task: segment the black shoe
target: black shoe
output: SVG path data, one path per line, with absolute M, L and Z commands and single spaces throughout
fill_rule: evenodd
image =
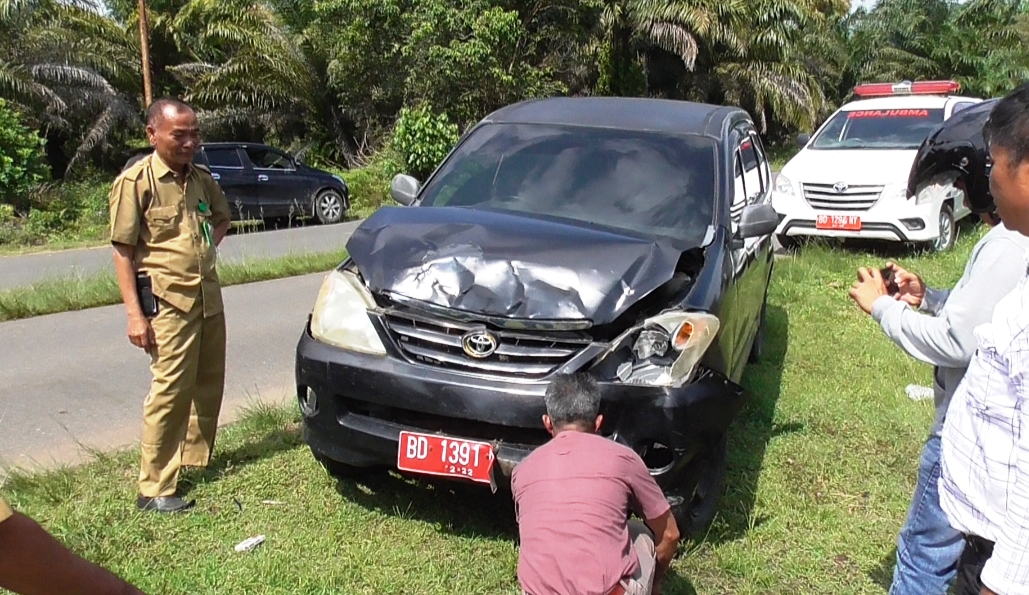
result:
M 175 496 L 148 498 L 149 497 L 138 496 L 137 501 L 137 506 L 140 510 L 147 511 L 152 511 L 164 513 L 172 513 L 185 511 L 195 506 L 195 500 L 187 501 L 181 498 Z

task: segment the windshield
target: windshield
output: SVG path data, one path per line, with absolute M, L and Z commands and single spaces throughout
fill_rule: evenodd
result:
M 607 129 L 528 124 L 491 124 L 480 127 L 468 137 L 422 192 L 421 206 L 455 206 L 546 215 L 701 243 L 712 221 L 716 178 L 714 141 L 705 138 Z
M 812 149 L 917 149 L 923 141 L 943 120 L 943 109 L 882 109 L 880 110 L 863 110 L 838 112 L 817 136 L 811 145 Z

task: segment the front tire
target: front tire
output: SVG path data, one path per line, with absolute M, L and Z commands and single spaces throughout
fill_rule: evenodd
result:
M 790 236 L 783 234 L 777 234 L 774 236 L 773 247 L 773 252 L 779 253 L 780 252 L 792 252 L 798 247 L 799 243 L 796 237 Z
M 930 245 L 931 252 L 945 252 L 952 248 L 956 239 L 956 223 L 953 208 L 948 204 L 943 204 L 939 216 L 939 223 L 940 235 Z
M 320 192 L 315 199 L 314 204 L 314 214 L 321 224 L 335 224 L 342 220 L 343 215 L 346 209 L 346 204 L 344 198 L 338 191 L 329 189 Z
M 669 492 L 680 500 L 671 506 L 679 530 L 683 537 L 690 538 L 701 536 L 708 530 L 716 515 L 724 487 L 727 471 L 727 434 L 723 434 L 720 438 L 716 439 L 704 450 L 697 454 L 694 460 L 690 462 L 691 467 L 696 465 L 701 475 L 698 484 L 690 495 L 674 494 L 674 489 Z

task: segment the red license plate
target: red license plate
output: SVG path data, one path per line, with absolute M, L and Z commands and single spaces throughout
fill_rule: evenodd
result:
M 482 483 L 491 483 L 491 470 L 495 458 L 491 444 L 443 436 L 402 431 L 399 439 L 397 465 L 399 470 L 432 475 L 463 478 Z
M 857 216 L 835 215 L 818 215 L 816 219 L 816 229 L 822 229 L 835 230 L 858 231 L 862 230 L 862 225 L 861 218 Z

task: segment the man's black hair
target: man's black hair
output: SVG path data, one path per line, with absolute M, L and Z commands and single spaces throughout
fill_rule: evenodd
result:
M 546 392 L 545 401 L 548 414 L 554 426 L 559 427 L 570 425 L 576 425 L 592 430 L 599 412 L 600 400 L 600 394 L 599 387 L 596 381 L 591 375 L 583 373 L 569 375 L 561 375 L 551 382 Z
M 999 147 L 1009 154 L 1013 165 L 1017 165 L 1029 160 L 1029 83 L 1024 83 L 999 101 L 991 111 L 990 115 L 983 128 L 983 135 L 987 145 Z
M 175 107 L 177 111 L 191 110 L 193 108 L 185 102 L 175 98 L 165 97 L 154 100 L 147 109 L 146 116 L 146 125 L 154 125 L 159 117 L 163 114 L 165 108 L 170 106 Z

